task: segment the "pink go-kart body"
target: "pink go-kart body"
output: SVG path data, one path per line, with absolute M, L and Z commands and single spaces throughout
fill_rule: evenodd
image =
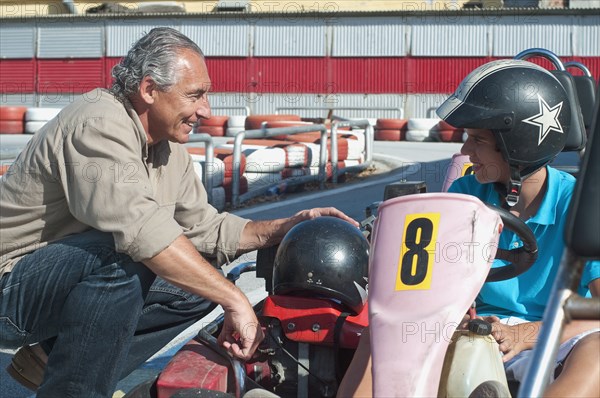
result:
M 472 196 L 453 194 L 420 194 L 391 199 L 379 205 L 379 215 L 375 225 L 369 268 L 369 314 L 374 385 L 373 397 L 437 397 L 445 354 L 454 332 L 484 283 L 495 255 L 502 224 L 497 213 Z
M 457 179 L 466 175 L 472 174 L 472 167 L 473 165 L 469 159 L 469 156 L 458 153 L 453 155 L 445 177 L 444 182 L 442 186 L 442 192 L 447 192 L 452 183 Z

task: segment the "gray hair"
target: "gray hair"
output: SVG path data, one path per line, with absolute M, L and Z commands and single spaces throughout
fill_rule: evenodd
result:
M 166 27 L 161 27 L 153 29 L 136 42 L 125 57 L 111 70 L 114 81 L 110 90 L 119 99 L 129 98 L 138 92 L 142 79 L 147 76 L 151 77 L 160 91 L 168 91 L 176 82 L 176 68 L 178 59 L 182 50 L 188 49 L 198 53 L 202 58 L 204 56 L 199 46 L 186 36 L 174 29 Z

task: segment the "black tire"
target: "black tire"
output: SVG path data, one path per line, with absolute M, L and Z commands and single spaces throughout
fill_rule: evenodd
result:
M 482 383 L 473 390 L 469 396 L 469 398 L 511 398 L 511 394 L 505 385 L 495 380 L 490 380 Z

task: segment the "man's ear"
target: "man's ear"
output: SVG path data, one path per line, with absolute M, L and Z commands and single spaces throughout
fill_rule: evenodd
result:
M 155 81 L 149 76 L 145 76 L 140 83 L 140 96 L 145 103 L 150 104 L 154 103 L 156 91 L 157 91 Z

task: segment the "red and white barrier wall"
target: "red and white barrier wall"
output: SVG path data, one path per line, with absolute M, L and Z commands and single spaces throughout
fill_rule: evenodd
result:
M 185 33 L 204 50 L 213 85 L 212 104 L 218 107 L 248 106 L 252 114 L 270 114 L 293 107 L 289 113 L 322 117 L 327 115 L 307 108 L 347 108 L 340 116 L 382 118 L 426 118 L 471 70 L 486 62 L 510 57 L 527 48 L 540 47 L 554 52 L 565 61 L 579 61 L 588 67 L 597 80 L 600 76 L 600 50 L 597 40 L 600 35 L 600 16 L 587 10 L 533 10 L 504 9 L 443 12 L 338 13 L 331 15 L 292 14 L 226 15 L 204 14 L 138 16 L 81 16 L 2 19 L 0 25 L 0 105 L 62 107 L 79 95 L 97 87 L 110 87 L 111 69 L 143 33 L 156 26 L 171 26 Z M 533 59 L 547 67 L 552 67 L 545 60 Z M 378 108 L 367 112 L 363 108 Z

